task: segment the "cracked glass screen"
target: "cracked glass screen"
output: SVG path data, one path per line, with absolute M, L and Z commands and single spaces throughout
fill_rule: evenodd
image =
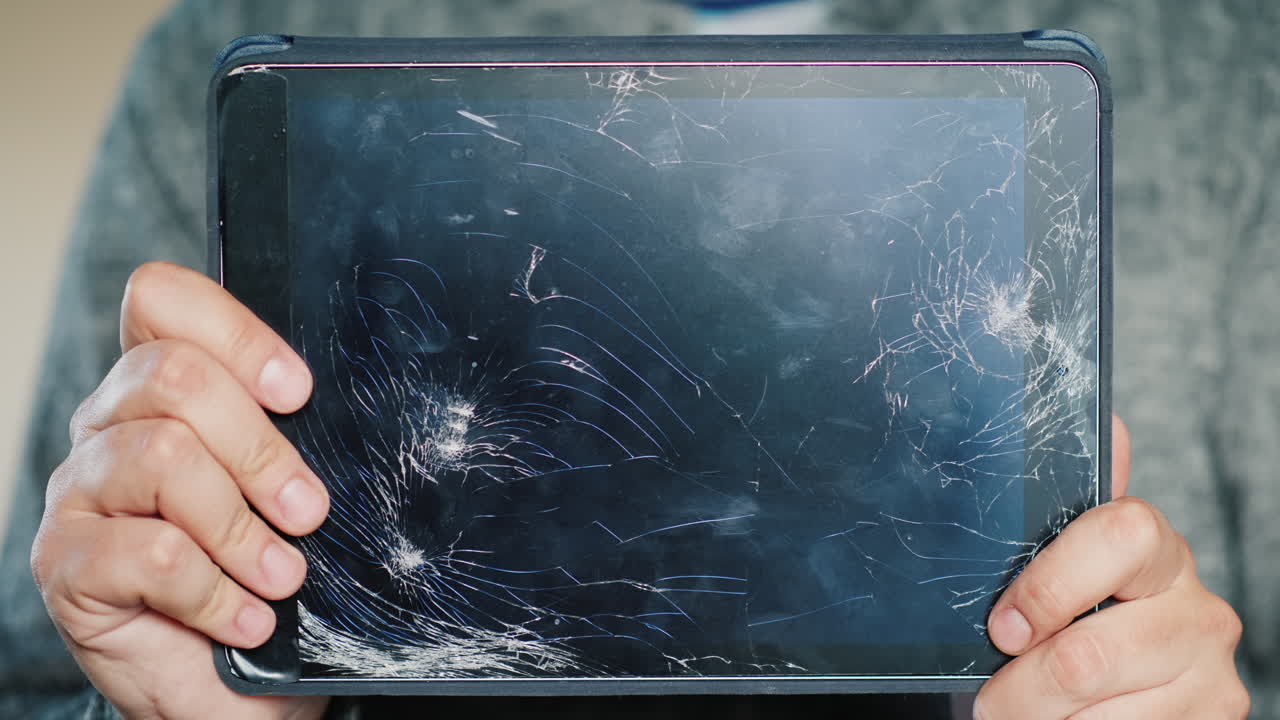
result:
M 1098 233 L 1095 86 L 1079 67 L 1030 66 L 280 69 L 288 79 L 293 338 L 316 373 L 316 396 L 297 422 L 299 447 L 333 492 L 330 521 L 302 543 L 311 568 L 299 601 L 300 644 L 309 677 L 489 678 L 990 673 L 1002 660 L 984 639 L 984 618 L 1001 589 L 1062 525 L 1097 500 Z

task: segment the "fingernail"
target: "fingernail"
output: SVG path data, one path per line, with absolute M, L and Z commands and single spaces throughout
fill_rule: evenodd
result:
M 290 410 L 300 407 L 306 402 L 308 391 L 306 379 L 295 364 L 277 356 L 271 358 L 262 368 L 258 381 L 260 391 L 275 409 Z
M 245 640 L 259 644 L 268 637 L 274 625 L 274 616 L 270 610 L 256 603 L 250 603 L 241 608 L 235 619 L 235 626 Z
M 311 482 L 300 476 L 296 476 L 284 485 L 277 495 L 277 501 L 280 511 L 286 520 L 295 528 L 308 528 L 316 526 L 322 521 L 325 510 L 325 502 L 321 493 Z
M 1015 607 L 1008 607 L 1001 611 L 992 619 L 989 630 L 992 641 L 1004 652 L 1008 654 L 1016 654 L 1025 649 L 1032 639 L 1032 629 L 1025 617 Z
M 286 549 L 281 542 L 272 542 L 262 553 L 261 564 L 268 581 L 273 587 L 280 588 L 293 586 L 304 572 L 304 562 L 298 553 L 291 548 Z
M 975 699 L 972 711 L 972 716 L 973 720 L 987 720 L 987 717 L 981 706 L 981 702 L 979 699 Z

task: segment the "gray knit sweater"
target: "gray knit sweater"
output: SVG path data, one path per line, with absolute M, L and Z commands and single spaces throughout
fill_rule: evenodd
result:
M 1246 621 L 1240 663 L 1254 693 L 1255 718 L 1280 718 L 1280 521 L 1280 368 L 1280 201 L 1271 186 L 1280 157 L 1280 49 L 1272 33 L 1280 24 L 1280 3 L 1258 0 L 1141 1 L 1053 0 L 1034 4 L 1005 0 L 964 4 L 941 0 L 832 0 L 830 32 L 1001 32 L 1048 26 L 1079 29 L 1097 40 L 1109 58 L 1115 93 L 1116 291 L 1115 406 L 1133 431 L 1133 493 L 1154 501 L 1190 540 L 1207 585 L 1230 600 Z M 97 161 L 68 252 L 0 569 L 0 717 L 110 717 L 112 712 L 81 675 L 49 622 L 28 571 L 28 552 L 40 517 L 46 479 L 69 450 L 66 424 L 76 404 L 96 386 L 118 355 L 116 332 L 119 301 L 128 273 L 144 261 L 162 259 L 201 268 L 204 256 L 204 95 L 211 59 L 222 44 L 237 35 L 264 32 L 323 35 L 427 35 L 680 33 L 691 28 L 688 10 L 656 0 L 395 0 L 386 2 L 195 0 L 182 3 L 153 30 L 139 49 Z

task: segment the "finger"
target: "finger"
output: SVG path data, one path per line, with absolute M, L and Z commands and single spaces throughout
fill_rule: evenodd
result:
M 260 407 L 228 371 L 197 345 L 173 340 L 157 340 L 134 348 L 118 361 L 100 387 L 77 412 L 74 429 L 80 442 L 96 430 L 141 419 L 171 418 L 185 423 L 217 462 L 231 475 L 247 499 L 274 525 L 297 536 L 318 528 L 328 510 L 327 492 L 284 436 L 277 430 Z
M 1067 626 L 1073 619 L 1111 597 L 1126 601 L 1165 591 L 1190 564 L 1190 553 L 1183 538 L 1175 532 L 1159 511 L 1141 499 L 1124 497 L 1090 510 L 1064 528 L 1063 532 L 1035 557 L 999 599 L 989 618 L 988 633 L 998 648 L 1007 654 L 1018 655 Z
M 122 352 L 127 352 L 138 345 L 159 339 L 185 340 L 201 347 L 227 369 L 263 406 L 280 413 L 293 412 L 302 406 L 311 392 L 312 380 L 305 363 L 276 333 L 214 281 L 195 271 L 168 263 L 154 262 L 145 264 L 134 271 L 127 284 L 122 305 L 120 335 Z
M 1112 414 L 1112 497 L 1121 497 L 1127 495 L 1129 482 L 1131 459 L 1131 446 L 1130 437 L 1127 427 L 1118 415 Z
M 84 645 L 120 624 L 113 611 L 152 609 L 227 645 L 252 648 L 264 642 L 274 628 L 275 618 L 270 608 L 226 576 L 184 531 L 160 518 L 85 518 L 64 523 L 49 566 L 53 569 L 44 584 L 51 614 L 74 641 Z
M 1167 685 L 1195 664 L 1199 656 L 1217 647 L 1207 647 L 1194 610 L 1203 606 L 1187 601 L 1188 593 L 1168 593 L 1154 597 L 1116 605 L 1079 621 L 1005 666 L 984 685 L 977 699 L 985 720 L 1026 720 L 1049 719 L 1058 720 L 1111 697 Z M 1180 717 L 1182 716 L 1149 714 L 1134 717 Z
M 87 440 L 59 469 L 55 478 L 70 478 L 63 506 L 65 510 L 90 512 L 105 517 L 123 515 L 162 517 L 184 531 L 226 572 L 258 595 L 273 599 L 285 598 L 297 590 L 305 576 L 305 561 L 301 553 L 279 537 L 249 507 L 232 477 L 215 461 L 186 424 L 172 419 L 149 419 L 116 424 Z

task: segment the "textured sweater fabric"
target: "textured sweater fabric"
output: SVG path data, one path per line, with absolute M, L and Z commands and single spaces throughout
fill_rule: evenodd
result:
M 1093 36 L 1109 58 L 1115 97 L 1115 407 L 1133 432 L 1132 492 L 1155 502 L 1190 541 L 1206 584 L 1237 607 L 1246 625 L 1238 662 L 1252 690 L 1255 718 L 1280 718 L 1280 564 L 1280 483 L 1274 477 L 1280 461 L 1280 206 L 1272 186 L 1280 159 L 1280 48 L 1270 33 L 1280 25 L 1280 4 L 1258 0 L 1202 0 L 1198 2 L 1054 0 L 1033 4 L 1004 0 L 963 4 L 940 0 L 831 0 L 828 32 L 1000 32 L 1042 27 L 1071 27 Z M 693 18 L 687 9 L 655 0 L 432 0 L 272 2 L 194 0 L 182 3 L 157 25 L 139 48 L 98 157 L 68 250 L 0 568 L 0 717 L 112 717 L 115 711 L 88 685 L 52 627 L 30 577 L 28 554 L 41 515 L 46 479 L 70 449 L 66 425 L 76 405 L 96 387 L 118 355 L 118 303 L 130 270 L 148 260 L 166 260 L 199 268 L 204 264 L 205 94 L 211 59 L 225 42 L 239 35 L 266 32 L 320 35 L 478 35 L 655 34 L 689 32 Z M 747 717 L 771 711 L 739 702 L 734 709 Z M 831 707 L 844 715 L 860 706 L 851 698 Z M 920 708 L 894 715 L 925 717 L 932 711 Z M 659 710 L 639 702 L 636 712 Z

